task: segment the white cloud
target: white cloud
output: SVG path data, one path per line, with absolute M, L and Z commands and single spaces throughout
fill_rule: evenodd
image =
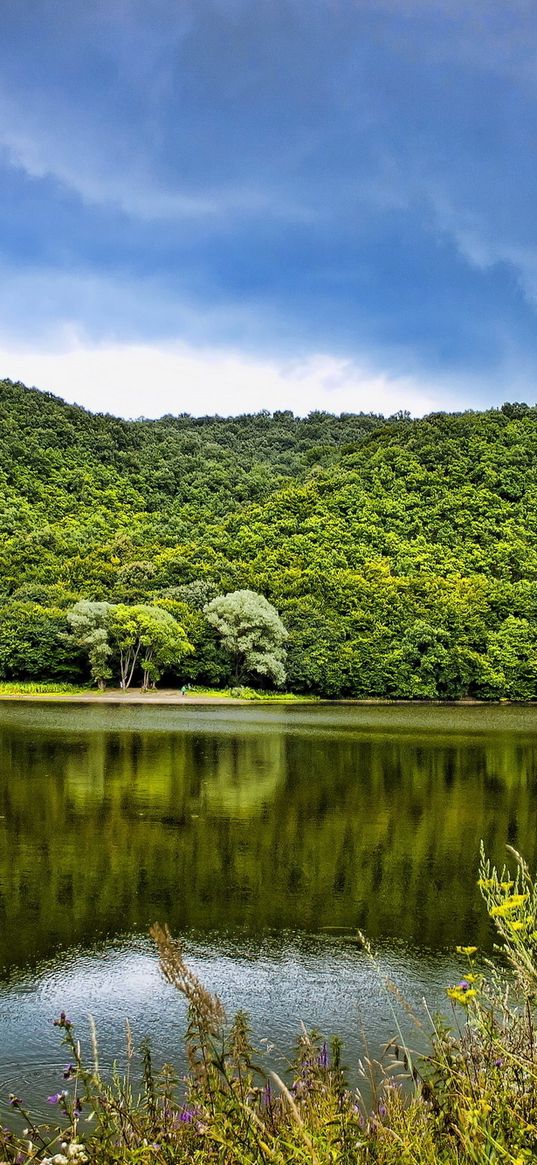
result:
M 246 412 L 289 409 L 302 416 L 319 409 L 335 413 L 369 411 L 388 414 L 407 409 L 417 416 L 446 406 L 446 391 L 436 391 L 410 376 L 397 377 L 326 353 L 318 353 L 299 361 L 288 362 L 248 357 L 234 350 L 197 348 L 187 345 L 111 344 L 99 346 L 71 342 L 61 350 L 30 351 L 3 343 L 0 347 L 0 375 L 46 390 L 95 411 L 109 412 L 128 417 L 156 417 L 169 413 L 237 415 Z

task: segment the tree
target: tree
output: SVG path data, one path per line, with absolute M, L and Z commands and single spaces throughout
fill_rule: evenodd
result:
M 86 651 L 89 661 L 92 678 L 101 690 L 104 689 L 106 681 L 113 674 L 108 663 L 112 652 L 109 642 L 109 629 L 110 615 L 113 609 L 110 603 L 81 600 L 67 613 L 67 618 L 71 628 L 71 632 L 75 643 Z
M 157 682 L 166 666 L 173 666 L 192 649 L 183 629 L 169 612 L 159 607 L 148 605 L 137 605 L 129 606 L 120 604 L 112 608 L 111 619 L 111 633 L 119 651 L 120 673 L 120 685 L 123 690 L 130 686 L 137 664 L 141 665 L 143 672 L 143 689 Z
M 537 695 L 537 629 L 524 618 L 509 616 L 501 625 L 498 630 L 490 634 L 485 659 L 490 671 L 490 679 L 486 695 L 495 697 L 499 696 L 516 699 L 533 700 Z
M 216 598 L 204 608 L 208 623 L 218 632 L 225 649 L 234 657 L 234 681 L 238 684 L 245 674 L 252 673 L 267 677 L 280 685 L 284 683 L 286 674 L 284 664 L 287 655 L 282 646 L 287 637 L 287 632 L 276 610 L 262 594 L 249 590 L 239 590 Z
M 69 680 L 77 677 L 78 667 L 67 633 L 68 628 L 64 611 L 56 607 L 44 607 L 37 603 L 16 601 L 0 604 L 0 679 L 39 679 L 43 677 L 48 679 Z

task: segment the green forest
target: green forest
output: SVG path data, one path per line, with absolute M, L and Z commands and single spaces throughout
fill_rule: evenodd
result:
M 106 605 L 117 631 L 107 661 L 107 677 L 117 683 L 126 626 L 151 624 L 167 644 L 157 668 L 143 645 L 133 664 L 133 683 L 148 682 L 224 686 L 234 683 L 239 668 L 206 610 L 222 596 L 252 590 L 275 608 L 285 629 L 285 683 L 281 667 L 247 674 L 248 683 L 329 697 L 532 699 L 537 697 L 537 407 L 514 403 L 484 412 L 438 413 L 419 419 L 314 412 L 304 419 L 285 411 L 227 418 L 183 415 L 130 421 L 90 413 L 55 397 L 7 380 L 0 382 L 0 679 L 91 683 L 92 674 L 86 642 L 73 626 L 73 608 L 82 603 Z

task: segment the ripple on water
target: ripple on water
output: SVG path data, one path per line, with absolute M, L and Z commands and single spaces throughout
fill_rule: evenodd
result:
M 351 1069 L 364 1050 L 364 1035 L 372 1055 L 378 1055 L 396 1031 L 393 996 L 382 983 L 389 978 L 418 1014 L 424 994 L 433 1008 L 443 1004 L 443 988 L 457 972 L 452 958 L 425 951 L 410 950 L 402 943 L 381 946 L 375 966 L 363 952 L 335 937 L 286 935 L 267 934 L 245 952 L 244 936 L 224 935 L 211 941 L 190 935 L 186 941 L 188 963 L 208 988 L 220 996 L 229 1014 L 241 1008 L 249 1012 L 255 1040 L 264 1048 L 266 1039 L 272 1047 L 271 1062 L 284 1072 L 297 1038 L 300 1021 L 329 1035 L 336 1033 L 344 1040 L 346 1063 Z M 0 989 L 0 1024 L 2 1032 L 0 1059 L 0 1103 L 5 1114 L 9 1093 L 14 1091 L 43 1118 L 52 1118 L 46 1097 L 64 1087 L 63 1071 L 70 1058 L 68 1050 L 61 1052 L 61 1032 L 52 1023 L 62 1010 L 73 1020 L 85 1054 L 91 1054 L 90 1014 L 97 1024 L 99 1062 L 105 1073 L 116 1060 L 121 1068 L 126 1064 L 125 1022 L 128 1018 L 136 1046 L 145 1034 L 151 1038 L 157 1065 L 167 1059 L 184 1068 L 182 1043 L 186 1011 L 185 1002 L 160 975 L 154 951 L 147 939 L 134 936 L 122 943 L 106 943 L 90 952 L 65 952 L 35 970 L 14 974 Z M 396 1018 L 410 1031 L 409 1018 L 402 1012 Z

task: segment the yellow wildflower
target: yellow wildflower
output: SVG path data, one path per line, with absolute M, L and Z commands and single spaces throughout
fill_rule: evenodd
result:
M 491 917 L 504 917 L 510 913 L 511 911 L 519 909 L 527 900 L 529 896 L 528 892 L 523 894 L 512 895 L 503 902 L 492 907 L 489 912 Z
M 447 989 L 447 994 L 453 1001 L 463 1005 L 467 1005 L 470 999 L 476 996 L 476 993 L 475 989 L 461 986 L 452 987 Z

